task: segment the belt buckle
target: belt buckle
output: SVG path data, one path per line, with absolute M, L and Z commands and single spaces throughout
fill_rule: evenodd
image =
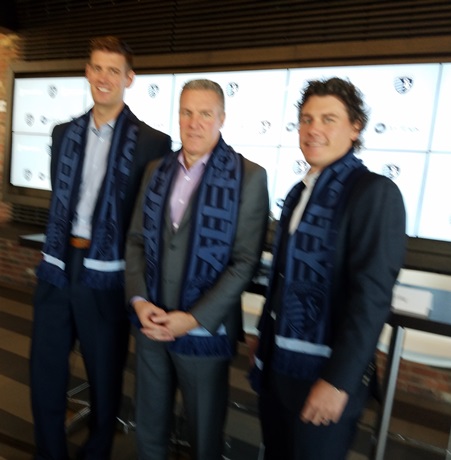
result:
M 69 240 L 70 245 L 78 249 L 86 249 L 90 247 L 90 245 L 91 241 L 87 239 L 79 237 L 71 236 Z

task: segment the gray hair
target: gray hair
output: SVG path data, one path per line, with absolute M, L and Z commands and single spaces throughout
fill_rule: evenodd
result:
M 224 93 L 220 85 L 212 80 L 206 79 L 195 79 L 189 81 L 184 84 L 181 94 L 182 94 L 187 90 L 210 90 L 215 92 L 219 97 L 223 112 L 225 109 L 225 100 Z

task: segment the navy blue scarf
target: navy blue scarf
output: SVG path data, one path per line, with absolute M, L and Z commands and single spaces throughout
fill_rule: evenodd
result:
M 125 263 L 124 258 L 124 225 L 122 211 L 124 198 L 133 160 L 139 128 L 139 121 L 126 105 L 116 120 L 108 160 L 106 174 L 98 196 L 93 218 L 91 245 L 85 258 L 81 281 L 90 288 L 105 289 L 123 287 Z M 59 287 L 67 285 L 68 281 L 65 264 L 72 221 L 81 178 L 86 142 L 86 134 L 89 124 L 91 111 L 69 123 L 62 141 L 53 190 L 42 260 L 37 271 L 37 277 Z
M 288 236 L 288 228 L 292 213 L 299 200 L 303 187 L 302 183 L 297 184 L 290 192 L 285 201 L 276 235 L 275 246 L 275 259 L 273 264 L 268 293 L 272 292 L 276 271 L 282 270 L 284 274 L 282 293 L 277 306 L 271 304 L 268 299 L 265 305 L 260 326 L 262 343 L 274 340 L 269 334 L 275 335 L 275 346 L 272 352 L 272 368 L 277 372 L 300 379 L 315 380 L 331 353 L 331 296 L 337 235 L 349 194 L 355 181 L 367 168 L 351 152 L 325 169 L 318 178 L 297 229 L 293 235 Z M 261 370 L 263 365 L 261 353 L 257 353 L 257 363 Z M 274 317 L 273 308 L 277 308 L 276 324 L 268 327 Z M 279 250 L 283 244 L 286 250 Z
M 191 225 L 187 262 L 178 308 L 183 311 L 188 311 L 203 294 L 213 286 L 228 265 L 236 233 L 242 180 L 242 156 L 237 153 L 220 138 L 206 166 L 193 207 L 193 219 Z M 159 306 L 164 305 L 161 298 L 160 273 L 163 240 L 163 227 L 161 223 L 165 221 L 165 211 L 169 198 L 172 182 L 179 167 L 177 159 L 179 151 L 165 157 L 152 176 L 147 189 L 144 205 L 143 231 L 145 242 L 146 264 L 146 282 L 149 300 Z M 201 327 L 167 345 L 171 350 L 181 354 L 232 357 L 232 348 L 223 327 L 213 335 Z

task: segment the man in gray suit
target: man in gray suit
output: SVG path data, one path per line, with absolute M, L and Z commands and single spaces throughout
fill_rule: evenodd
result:
M 180 388 L 187 418 L 189 437 L 193 458 L 200 460 L 217 460 L 221 458 L 228 396 L 228 375 L 230 362 L 235 352 L 236 343 L 242 333 L 241 295 L 250 281 L 259 262 L 265 233 L 268 214 L 268 198 L 266 172 L 263 168 L 245 159 L 224 142 L 220 133 L 225 117 L 223 91 L 217 83 L 209 80 L 194 80 L 185 84 L 181 94 L 179 117 L 182 148 L 166 158 L 149 165 L 141 188 L 128 238 L 126 262 L 126 289 L 137 328 L 137 376 L 136 415 L 139 459 L 167 460 L 175 391 Z

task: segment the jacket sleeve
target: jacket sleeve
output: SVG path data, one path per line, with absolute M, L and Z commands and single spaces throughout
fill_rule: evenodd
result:
M 145 253 L 143 233 L 143 206 L 146 188 L 152 173 L 159 162 L 158 160 L 151 163 L 147 166 L 135 204 L 130 226 L 127 236 L 125 257 L 126 261 L 125 279 L 126 293 L 126 298 L 127 306 L 132 297 L 137 296 L 147 298 L 147 289 L 145 279 L 146 270 L 145 259 Z
M 332 307 L 336 313 L 333 323 L 335 327 L 332 347 L 333 351 L 321 377 L 352 395 L 357 390 L 367 369 L 373 358 L 381 331 L 390 313 L 393 287 L 404 260 L 406 240 L 405 227 L 405 211 L 402 196 L 397 186 L 388 178 L 372 173 L 352 194 L 347 209 L 348 219 L 346 216 L 338 238 L 336 275 L 334 279 L 336 295 Z

